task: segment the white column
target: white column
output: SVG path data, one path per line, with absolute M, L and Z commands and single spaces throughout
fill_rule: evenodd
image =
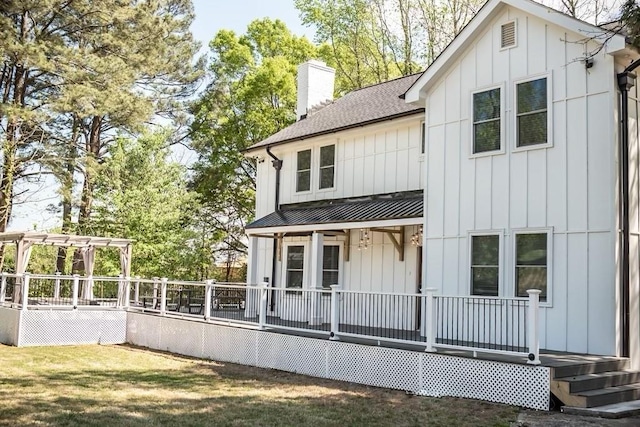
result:
M 340 286 L 336 284 L 331 285 L 331 325 L 330 340 L 339 340 L 338 333 L 339 335 L 340 302 L 339 299 L 340 297 L 339 292 Z
M 56 279 L 55 277 L 54 288 L 54 292 L 53 296 L 54 300 L 58 300 L 60 297 L 60 286 L 61 282 L 60 275 L 61 277 L 61 272 L 57 271 L 55 273 Z M 54 303 L 57 304 L 57 302 Z
M 426 288 L 426 309 L 424 313 L 426 321 L 426 341 L 427 345 L 425 351 L 430 352 L 436 351 L 434 345 L 436 342 L 436 332 L 437 320 L 435 314 L 434 294 L 436 290 L 435 288 Z
M 22 277 L 23 277 L 22 288 L 22 304 L 21 308 L 23 311 L 27 310 L 28 303 L 29 287 L 30 278 L 29 273 L 24 273 Z
M 268 282 L 262 282 L 260 285 L 260 296 L 259 319 L 259 329 L 261 330 L 265 329 L 266 322 L 267 304 L 267 296 L 269 284 Z
M 137 275 L 135 279 L 136 279 L 134 287 L 134 303 L 137 307 L 139 305 L 140 283 L 140 277 L 138 276 Z
M 160 308 L 160 315 L 164 315 L 166 311 L 166 302 L 167 290 L 168 278 L 162 278 L 161 281 L 161 287 Z
M 312 235 L 311 246 L 311 254 L 310 258 L 311 264 L 311 279 L 310 286 L 312 290 L 322 290 L 323 262 L 323 233 L 314 232 Z M 310 304 L 309 325 L 320 325 L 323 323 L 322 312 L 322 293 L 312 291 L 310 294 Z
M 78 301 L 79 283 L 79 275 L 74 273 L 73 278 L 72 299 L 72 305 L 74 309 L 76 309 L 78 305 Z
M 258 283 L 258 237 L 253 236 L 249 236 L 248 249 L 247 274 L 247 284 L 253 285 L 257 285 Z
M 211 313 L 212 293 L 212 287 L 213 281 L 211 280 L 206 280 L 205 290 L 204 311 L 204 319 L 207 320 L 211 317 Z
M 131 284 L 131 277 L 127 276 L 125 279 L 125 299 L 124 303 L 127 308 L 130 306 Z

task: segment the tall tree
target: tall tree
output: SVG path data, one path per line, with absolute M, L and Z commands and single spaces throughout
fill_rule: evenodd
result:
M 297 65 L 317 55 L 316 49 L 307 39 L 294 36 L 280 20 L 261 19 L 250 23 L 245 34 L 240 36 L 229 30 L 220 30 L 210 43 L 211 55 L 210 75 L 211 83 L 193 106 L 192 144 L 200 156 L 194 166 L 192 186 L 199 195 L 203 206 L 199 213 L 199 230 L 211 240 L 202 243 L 201 247 L 213 258 L 230 251 L 246 253 L 246 246 L 243 240 L 244 226 L 253 216 L 255 204 L 255 162 L 244 157 L 242 150 L 287 126 L 295 121 L 296 96 L 295 83 Z

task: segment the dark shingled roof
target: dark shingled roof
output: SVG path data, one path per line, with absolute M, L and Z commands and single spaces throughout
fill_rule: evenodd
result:
M 329 133 L 386 120 L 424 112 L 424 108 L 408 104 L 400 98 L 419 77 L 421 73 L 417 73 L 353 91 L 323 107 L 305 118 L 272 135 L 266 139 L 248 148 L 247 151 Z
M 247 229 L 272 227 L 278 227 L 298 225 L 339 223 L 369 221 L 414 218 L 421 218 L 423 214 L 423 196 L 422 191 L 413 191 L 411 192 L 397 193 L 378 195 L 356 199 L 345 199 L 303 203 L 292 205 L 283 205 L 280 210 L 272 213 L 253 222 L 246 226 Z

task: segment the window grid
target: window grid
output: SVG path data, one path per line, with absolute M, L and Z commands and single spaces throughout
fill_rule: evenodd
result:
M 499 234 L 486 234 L 482 235 L 471 235 L 471 294 L 479 296 L 498 296 L 500 283 L 500 247 L 501 243 Z M 483 250 L 484 248 L 486 252 L 479 252 Z
M 299 151 L 297 154 L 296 179 L 296 192 L 300 192 L 309 191 L 311 186 L 311 150 L 309 149 L 307 150 Z
M 325 189 L 334 187 L 335 168 L 335 145 L 328 145 L 320 148 L 319 189 Z
M 549 92 L 547 76 L 542 78 L 534 79 L 520 82 L 516 84 L 516 147 L 521 148 L 538 145 L 548 144 L 549 140 L 549 128 L 548 119 L 549 101 L 548 96 Z M 520 89 L 528 85 L 532 90 L 545 91 L 541 93 L 538 91 L 538 97 L 542 99 L 544 103 L 544 108 L 540 108 L 529 110 L 530 105 L 521 105 L 528 101 L 535 105 L 536 102 L 536 94 L 529 94 L 529 99 L 525 98 L 528 94 L 521 94 Z M 535 115 L 543 115 L 544 128 L 536 129 L 526 129 L 522 127 L 521 119 L 534 118 Z M 540 140 L 527 140 L 531 133 L 536 131 L 540 133 Z M 529 131 L 526 135 L 522 131 Z

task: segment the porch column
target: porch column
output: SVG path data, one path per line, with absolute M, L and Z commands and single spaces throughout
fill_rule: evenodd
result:
M 315 231 L 312 235 L 311 248 L 311 254 L 310 258 L 311 264 L 310 288 L 313 290 L 322 290 L 323 268 L 323 234 Z M 323 323 L 322 302 L 322 292 L 312 291 L 310 294 L 310 304 L 309 325 L 320 325 Z
M 259 291 L 258 286 L 258 237 L 253 236 L 249 236 L 248 249 L 247 272 L 247 287 L 245 307 L 245 317 L 251 318 L 255 318 L 258 314 Z

